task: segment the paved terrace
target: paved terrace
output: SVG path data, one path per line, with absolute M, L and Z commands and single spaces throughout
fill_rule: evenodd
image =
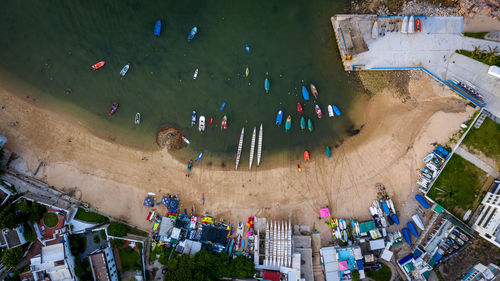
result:
M 379 17 L 372 15 L 337 15 L 331 18 L 344 66 L 346 71 L 359 70 L 422 69 L 438 80 L 446 84 L 452 79 L 464 82 L 467 81 L 473 84 L 484 98 L 487 110 L 495 115 L 500 117 L 500 79 L 487 74 L 489 66 L 454 52 L 459 49 L 472 51 L 476 45 L 484 49 L 498 47 L 500 50 L 500 42 L 496 42 L 472 38 L 463 36 L 463 17 L 436 17 L 414 16 L 415 19 L 419 18 L 422 23 L 422 29 L 420 33 L 400 33 L 403 17 Z M 372 27 L 376 21 L 380 31 L 372 36 Z M 364 45 L 354 41 L 363 40 L 369 50 L 355 47 Z M 385 35 L 379 34 L 385 24 Z M 356 49 L 360 50 L 360 53 L 356 53 Z

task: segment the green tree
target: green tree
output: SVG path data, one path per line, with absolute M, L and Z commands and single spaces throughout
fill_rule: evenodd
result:
M 498 47 L 491 48 L 491 46 L 488 46 L 488 50 L 485 55 L 485 58 L 489 65 L 492 65 L 495 60 L 496 60 L 498 55 L 500 54 L 500 49 L 499 51 Z
M 237 256 L 236 258 L 231 260 L 229 264 L 229 267 L 231 271 L 231 277 L 243 278 L 252 277 L 256 272 L 253 261 L 250 259 L 246 257 L 242 256 Z
M 71 234 L 73 235 L 69 235 L 69 241 L 71 252 L 73 256 L 78 256 L 79 254 L 84 252 L 86 248 L 87 238 L 84 236 L 76 234 Z
M 100 240 L 99 235 L 94 235 L 93 240 L 95 244 L 101 243 L 100 242 Z
M 481 57 L 483 52 L 481 48 L 479 47 L 481 46 L 473 45 L 473 49 L 472 54 L 474 56 Z
M 114 221 L 110 223 L 108 227 L 108 234 L 112 236 L 122 237 L 126 235 L 127 235 L 127 228 L 125 225 L 118 222 L 114 222 Z
M 31 225 L 27 222 L 22 226 L 24 226 L 24 230 L 23 235 L 25 237 L 26 241 L 31 242 L 35 242 L 36 238 L 36 236 Z
M 2 254 L 2 262 L 6 267 L 10 268 L 14 268 L 19 262 L 23 256 L 25 251 L 25 247 L 19 246 L 21 247 L 17 247 L 5 250 Z
M 30 214 L 30 221 L 33 223 L 38 222 L 43 216 L 47 211 L 46 207 L 45 206 L 40 204 L 36 201 L 34 201 L 31 203 Z

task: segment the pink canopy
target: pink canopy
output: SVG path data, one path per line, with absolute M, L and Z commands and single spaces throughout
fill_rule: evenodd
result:
M 347 261 L 340 261 L 342 262 L 338 262 L 339 270 L 344 271 L 344 270 L 348 270 L 348 265 Z
M 320 209 L 320 217 L 323 218 L 328 217 L 330 216 L 329 209 L 330 208 L 324 208 Z
M 247 237 L 248 235 L 248 237 L 252 235 L 252 232 L 248 231 L 246 234 Z

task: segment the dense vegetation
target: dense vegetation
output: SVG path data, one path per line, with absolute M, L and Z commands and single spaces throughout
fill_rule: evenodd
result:
M 84 252 L 86 248 L 87 240 L 86 236 L 77 234 L 72 234 L 70 235 L 69 236 L 69 241 L 70 245 L 71 253 L 75 257 Z
M 460 54 L 471 58 L 483 63 L 491 66 L 492 65 L 500 66 L 500 50 L 496 47 L 494 48 L 488 47 L 488 50 L 481 50 L 479 47 L 475 46 L 473 51 L 461 50 L 457 50 L 456 52 Z
M 380 269 L 371 271 L 367 271 L 367 273 L 366 275 L 374 280 L 381 281 L 387 281 L 391 280 L 392 273 L 390 268 L 387 266 L 383 264 L 382 264 Z
M 429 192 L 428 195 L 438 203 L 454 214 L 460 217 L 469 209 L 473 208 L 474 203 L 479 195 L 481 189 L 487 178 L 487 174 L 460 156 L 455 153 L 449 161 Z
M 478 150 L 488 157 L 495 159 L 497 163 L 497 165 L 500 164 L 500 124 L 499 124 L 488 118 L 486 118 L 483 123 L 479 129 L 473 128 L 470 130 L 468 134 L 463 141 L 463 144 L 469 148 L 473 149 Z
M 85 258 L 81 260 L 79 259 L 75 259 L 75 275 L 81 279 L 79 280 L 93 280 L 92 272 L 90 266 L 89 258 L 85 256 Z
M 128 234 L 132 234 L 140 236 L 147 237 L 148 235 L 149 234 L 143 231 L 115 221 L 112 221 L 109 225 L 107 230 L 109 235 L 118 237 L 122 237 L 127 235 Z
M 89 212 L 86 211 L 82 208 L 78 208 L 78 210 L 75 216 L 75 219 L 91 223 L 104 223 L 109 221 L 109 219 L 105 216 L 98 214 L 94 212 L 89 211 Z
M 4 208 L 0 212 L 0 228 L 7 228 L 12 229 L 24 224 L 28 222 L 33 223 L 31 224 L 38 222 L 46 211 L 46 209 L 43 205 L 39 204 L 35 201 L 34 202 L 28 201 L 23 199 L 16 202 L 17 203 L 6 204 Z
M 27 248 L 24 246 L 20 246 L 18 247 L 17 247 L 5 250 L 2 253 L 2 263 L 8 268 L 14 268 L 19 262 L 23 256 Z
M 464 36 L 475 38 L 482 39 L 484 39 L 485 35 L 489 33 L 490 32 L 466 32 L 465 31 Z
M 142 269 L 142 263 L 141 258 L 139 253 L 133 249 L 129 247 L 123 247 L 118 249 L 121 264 L 122 268 L 122 271 L 129 271 Z

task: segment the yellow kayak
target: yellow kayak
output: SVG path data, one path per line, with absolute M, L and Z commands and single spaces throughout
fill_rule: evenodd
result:
M 249 69 L 247 66 L 245 73 L 246 77 L 250 76 L 249 75 Z

